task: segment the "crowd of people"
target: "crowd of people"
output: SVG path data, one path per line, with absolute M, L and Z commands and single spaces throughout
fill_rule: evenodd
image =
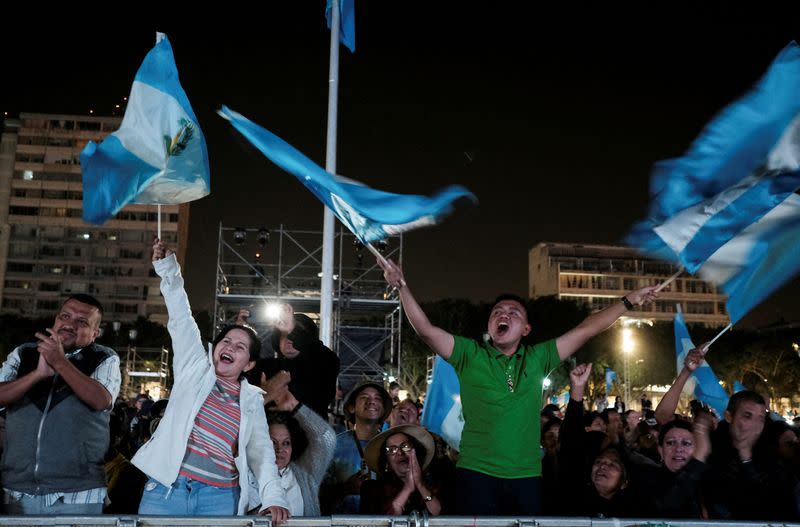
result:
M 114 351 L 96 343 L 103 312 L 96 298 L 75 294 L 63 303 L 51 328 L 36 334 L 36 341 L 18 346 L 0 369 L 0 404 L 6 407 L 6 429 L 0 473 L 6 514 L 130 514 L 180 516 L 220 516 L 268 513 L 278 524 L 289 517 L 340 514 L 406 515 L 416 511 L 436 515 L 643 517 L 659 518 L 791 521 L 800 519 L 800 445 L 795 428 L 770 417 L 767 402 L 756 392 L 742 391 L 732 396 L 724 417 L 697 403 L 690 416 L 676 414 L 680 393 L 694 370 L 704 361 L 702 347 L 688 353 L 683 369 L 655 410 L 593 412 L 584 399 L 592 364 L 580 364 L 570 372 L 570 399 L 566 409 L 542 405 L 542 381 L 548 372 L 628 311 L 658 298 L 656 286 L 631 292 L 557 338 L 534 345 L 523 343 L 532 331 L 524 300 L 512 295 L 499 296 L 490 313 L 484 342 L 453 335 L 431 323 L 413 296 L 400 268 L 389 260 L 379 260 L 388 284 L 397 289 L 406 315 L 418 335 L 458 373 L 465 425 L 458 452 L 420 424 L 421 403 L 397 397 L 399 386 L 366 379 L 344 395 L 337 389 L 338 357 L 320 342 L 315 322 L 285 305 L 269 341 L 277 356 L 262 358 L 262 339 L 249 324 L 246 309 L 206 346 L 193 317 L 176 257 L 157 239 L 153 246 L 153 261 L 169 316 L 174 382 L 168 400 L 152 401 L 145 393 L 128 400 L 120 397 L 120 361 Z

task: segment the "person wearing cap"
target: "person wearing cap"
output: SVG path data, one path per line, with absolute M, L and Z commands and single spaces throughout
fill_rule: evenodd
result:
M 336 395 L 336 382 L 339 371 L 340 363 L 338 356 L 321 342 L 317 325 L 311 318 L 304 314 L 296 313 L 289 304 L 282 304 L 279 318 L 271 337 L 271 345 L 278 355 L 273 358 L 260 359 L 255 370 L 265 373 L 270 380 L 278 371 L 288 371 L 291 375 L 289 389 L 299 401 L 327 420 L 328 408 Z M 237 324 L 246 326 L 248 311 L 242 310 L 237 318 Z
M 434 456 L 435 447 L 433 437 L 420 425 L 399 425 L 381 433 L 370 440 L 365 450 L 365 459 L 370 469 L 378 475 L 377 479 L 365 482 L 361 487 L 361 514 L 373 514 L 406 515 L 414 511 L 426 511 L 432 515 L 440 514 L 442 507 L 436 488 L 426 471 Z
M 540 420 L 535 418 L 542 408 L 542 382 L 549 371 L 576 352 L 589 339 L 605 330 L 635 306 L 653 302 L 658 297 L 657 286 L 646 287 L 629 293 L 608 307 L 590 315 L 578 325 L 557 338 L 534 345 L 522 345 L 522 340 L 531 333 L 525 301 L 514 295 L 502 295 L 496 299 L 487 323 L 488 342 L 480 342 L 453 334 L 432 324 L 415 299 L 403 275 L 402 269 L 392 261 L 380 258 L 378 262 L 389 285 L 397 289 L 405 313 L 415 331 L 433 351 L 453 366 L 459 378 L 464 419 L 464 427 L 461 438 L 457 482 L 457 512 L 462 515 L 538 515 L 541 511 L 541 489 Z
M 365 449 L 369 441 L 380 433 L 382 426 L 392 409 L 392 399 L 381 383 L 368 381 L 354 387 L 345 399 L 344 409 L 347 420 L 351 424 L 351 429 L 338 434 L 333 460 L 329 468 L 321 490 L 320 497 L 323 515 L 336 514 L 357 514 L 360 509 L 360 486 L 365 480 L 374 479 L 375 475 L 368 466 L 364 455 Z

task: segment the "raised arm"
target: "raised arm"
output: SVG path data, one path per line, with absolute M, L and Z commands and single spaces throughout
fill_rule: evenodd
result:
M 676 378 L 655 409 L 655 418 L 661 426 L 673 420 L 683 388 L 691 375 L 703 362 L 703 345 L 688 352 L 684 360 L 684 365 Z
M 168 322 L 167 327 L 173 344 L 173 370 L 176 377 L 180 376 L 189 365 L 206 359 L 206 354 L 197 350 L 204 350 L 203 341 L 198 327 L 192 315 L 188 297 L 184 288 L 184 281 L 177 260 L 173 251 L 169 250 L 161 240 L 155 238 L 153 246 L 153 265 L 156 272 L 161 278 L 160 288 L 168 311 Z
M 377 260 L 384 272 L 384 276 L 388 284 L 396 288 L 399 292 L 400 297 L 404 312 L 415 331 L 434 352 L 446 360 L 451 356 L 455 342 L 452 334 L 432 324 L 415 299 L 403 276 L 401 268 L 391 260 Z
M 623 300 L 589 316 L 574 328 L 557 338 L 556 342 L 559 356 L 563 360 L 567 359 L 591 338 L 606 330 L 621 316 L 627 312 L 629 308 Z M 653 302 L 658 296 L 656 290 L 658 286 L 650 286 L 629 293 L 622 298 L 629 302 L 630 306 L 641 305 Z

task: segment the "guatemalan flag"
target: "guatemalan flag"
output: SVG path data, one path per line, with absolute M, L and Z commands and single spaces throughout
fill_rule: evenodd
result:
M 800 270 L 800 197 L 796 192 L 800 185 L 800 48 L 794 41 L 780 52 L 765 75 L 750 92 L 724 110 L 705 128 L 684 157 L 659 163 L 651 177 L 651 204 L 648 218 L 633 228 L 626 242 L 655 256 L 673 261 L 678 260 L 689 272 L 718 285 L 728 296 L 728 311 L 733 324 Z
M 460 384 L 455 369 L 439 356 L 436 356 L 432 376 L 425 399 L 421 423 L 428 430 L 441 436 L 454 450 L 459 450 L 461 435 L 464 425 L 460 395 Z
M 719 380 L 708 363 L 704 360 L 701 365 L 695 370 L 684 388 L 684 393 L 688 390 L 693 393 L 694 398 L 705 403 L 715 410 L 717 417 L 722 418 L 727 407 L 729 396 L 719 383 Z M 686 356 L 690 350 L 695 348 L 686 326 L 681 312 L 679 310 L 674 317 L 674 330 L 676 346 L 677 373 L 683 369 Z
M 344 45 L 353 53 L 355 52 L 355 23 L 354 0 L 337 0 L 339 4 L 340 17 L 339 32 L 339 37 L 340 43 Z M 328 28 L 331 29 L 332 21 L 332 0 L 327 0 L 326 5 L 325 14 Z
M 171 46 L 165 35 L 159 34 L 160 40 L 145 58 L 135 77 L 122 123 L 119 129 L 110 135 L 99 145 L 89 142 L 82 152 L 80 158 L 83 177 L 83 217 L 86 222 L 100 224 L 112 217 L 129 203 L 146 204 L 178 204 L 205 197 L 210 191 L 210 176 L 208 156 L 205 140 L 189 101 L 180 84 Z
M 613 387 L 613 383 L 617 380 L 617 375 L 615 371 L 607 367 L 605 370 L 606 400 L 611 395 Z
M 228 108 L 223 106 L 219 113 L 226 119 L 257 148 L 274 163 L 296 177 L 329 208 L 333 211 L 339 220 L 365 244 L 416 228 L 435 224 L 438 218 L 451 210 L 454 201 L 465 197 L 475 201 L 476 197 L 462 186 L 450 186 L 431 197 L 416 195 L 395 194 L 374 189 L 352 180 L 333 175 L 317 165 L 296 149 L 275 135 Z

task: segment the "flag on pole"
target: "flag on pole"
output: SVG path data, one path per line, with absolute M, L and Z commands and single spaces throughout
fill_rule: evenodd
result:
M 461 435 L 464 424 L 460 394 L 460 384 L 455 369 L 438 355 L 435 359 L 431 383 L 429 384 L 422 415 L 421 424 L 430 431 L 439 435 L 454 449 L 459 449 Z
M 617 376 L 616 372 L 609 368 L 606 368 L 605 371 L 606 399 L 610 396 L 613 388 L 613 382 L 617 380 Z
M 226 119 L 257 148 L 274 163 L 296 177 L 329 208 L 345 226 L 349 229 L 365 244 L 413 229 L 435 224 L 439 218 L 451 210 L 453 202 L 464 197 L 476 201 L 475 196 L 462 186 L 449 186 L 431 197 L 416 195 L 395 194 L 373 189 L 355 181 L 330 174 L 283 140 L 239 114 L 223 106 L 219 113 Z
M 692 374 L 690 379 L 694 381 L 693 393 L 695 399 L 705 403 L 715 410 L 717 416 L 722 418 L 728 403 L 728 395 L 719 383 L 719 380 L 708 363 L 704 361 Z M 677 312 L 674 319 L 674 330 L 676 346 L 677 367 L 679 373 L 684 366 L 685 358 L 689 351 L 695 348 L 681 313 Z
M 627 243 L 659 258 L 680 262 L 687 271 L 719 286 L 728 296 L 727 308 L 733 324 L 800 270 L 800 196 L 795 193 L 800 186 L 800 47 L 793 42 L 781 51 L 765 75 L 750 92 L 720 113 L 703 131 L 684 157 L 657 164 L 651 178 L 651 204 L 648 218 L 634 226 L 627 239 Z
M 129 203 L 148 204 L 178 204 L 205 197 L 210 191 L 210 171 L 205 139 L 187 97 L 180 84 L 171 46 L 165 35 L 146 56 L 134 79 L 121 127 L 98 145 L 90 141 L 81 153 L 80 160 L 83 177 L 83 220 L 101 225 Z
M 344 45 L 353 53 L 355 52 L 355 23 L 354 0 L 339 0 L 339 5 L 340 17 L 339 40 Z M 332 0 L 327 0 L 326 5 L 325 14 L 328 28 L 331 29 L 332 19 Z

